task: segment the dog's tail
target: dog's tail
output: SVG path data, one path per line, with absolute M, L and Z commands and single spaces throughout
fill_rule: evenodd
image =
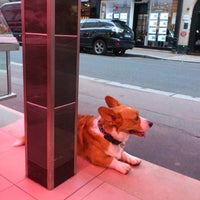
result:
M 16 140 L 13 144 L 13 146 L 18 147 L 16 146 L 21 146 L 25 145 L 25 136 L 22 136 L 22 137 Z

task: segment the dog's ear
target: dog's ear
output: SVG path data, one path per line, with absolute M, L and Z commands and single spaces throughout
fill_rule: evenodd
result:
M 122 105 L 118 102 L 119 101 L 114 98 L 110 96 L 106 96 L 105 99 L 106 104 L 107 102 L 108 107 L 114 107 Z
M 122 118 L 120 114 L 113 111 L 113 109 L 105 107 L 101 106 L 103 107 L 99 107 L 98 110 L 99 113 L 102 118 L 106 121 L 113 125 L 117 124 L 121 124 Z

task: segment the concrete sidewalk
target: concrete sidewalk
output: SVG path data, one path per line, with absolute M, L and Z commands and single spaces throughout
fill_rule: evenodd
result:
M 77 174 L 53 190 L 49 191 L 31 180 L 25 177 L 25 162 L 24 147 L 13 147 L 12 144 L 19 135 L 23 133 L 23 114 L 17 112 L 0 105 L 1 117 L 5 120 L 4 116 L 10 115 L 10 122 L 4 126 L 0 127 L 0 199 L 4 200 L 47 200 L 82 200 L 107 200 L 111 199 L 122 200 L 184 200 L 200 200 L 200 182 L 194 179 L 187 177 L 164 168 L 145 161 L 138 167 L 134 167 L 128 175 L 122 175 L 115 171 L 110 169 L 106 169 L 94 166 L 79 157 L 77 159 Z
M 2 123 L 0 125 L 0 199 L 13 200 L 13 199 L 20 200 L 47 200 L 82 200 L 108 200 L 110 199 L 123 200 L 200 200 L 200 181 L 191 178 L 159 166 L 151 163 L 144 160 L 141 165 L 137 167 L 133 167 L 132 171 L 127 175 L 122 175 L 115 171 L 110 169 L 106 169 L 94 166 L 78 156 L 77 161 L 77 174 L 50 192 L 36 183 L 25 177 L 25 164 L 24 147 L 15 148 L 12 145 L 16 138 L 24 132 L 23 127 L 23 114 L 3 106 L 0 106 L 0 114 Z M 115 87 L 108 85 L 87 80 L 80 78 L 79 109 L 79 113 L 96 114 L 98 105 L 105 105 L 104 100 L 104 95 L 108 94 L 119 98 L 120 101 L 126 104 L 133 105 L 140 109 L 143 114 L 147 117 L 154 120 L 160 120 L 160 122 L 171 123 L 176 127 L 176 122 L 172 118 L 170 122 L 165 120 L 165 115 L 181 118 L 186 125 L 186 120 L 191 117 L 190 114 L 199 121 L 200 112 L 199 103 L 186 100 L 181 100 L 176 98 L 159 95 L 121 88 Z M 153 113 L 154 108 L 159 109 L 159 114 Z M 188 114 L 188 110 L 193 106 L 193 112 Z M 149 104 L 144 104 L 144 99 L 148 99 Z M 173 105 L 177 107 L 175 109 L 182 112 L 175 112 Z M 192 127 L 185 127 L 194 132 Z
M 140 57 L 144 57 L 158 59 L 171 60 L 176 61 L 187 62 L 191 62 L 200 63 L 200 54 L 198 55 L 189 55 L 173 53 L 172 51 L 168 50 L 148 49 L 150 48 L 138 48 L 136 47 L 131 50 L 127 50 L 126 53 L 126 54 L 130 54 L 134 56 Z

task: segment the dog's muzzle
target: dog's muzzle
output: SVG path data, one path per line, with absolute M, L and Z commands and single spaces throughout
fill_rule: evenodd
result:
M 145 135 L 146 135 L 144 131 L 140 131 L 130 130 L 129 133 L 140 137 L 145 137 Z M 148 121 L 148 128 L 151 128 L 153 126 L 153 122 Z
M 135 135 L 141 137 L 145 137 L 146 133 L 145 135 L 145 132 L 140 132 L 132 130 L 128 132 L 132 135 Z

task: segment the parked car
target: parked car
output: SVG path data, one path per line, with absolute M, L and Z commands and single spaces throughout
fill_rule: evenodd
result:
M 134 40 L 134 33 L 131 28 L 128 27 L 125 23 L 125 22 L 119 20 L 97 19 L 91 18 L 89 19 L 83 19 L 81 20 L 80 29 L 80 48 L 83 49 L 93 49 L 94 53 L 99 55 L 104 54 L 108 51 L 112 51 L 115 55 L 119 56 L 124 54 L 127 49 L 132 49 L 134 46 L 135 41 Z
M 93 49 L 94 52 L 99 55 L 104 54 L 108 51 L 112 51 L 116 55 L 123 55 L 127 49 L 133 49 L 135 41 L 134 40 L 134 32 L 123 22 L 119 20 L 115 20 L 97 19 L 92 18 L 90 19 L 82 19 L 80 26 L 80 49 Z M 21 1 L 6 3 L 0 6 L 0 11 L 3 15 L 14 36 L 15 36 L 20 43 L 22 43 L 21 12 Z
M 0 6 L 0 11 L 3 15 L 9 27 L 13 34 L 21 44 L 22 40 L 22 36 L 21 23 L 21 3 L 22 2 L 18 1 L 16 2 L 5 3 Z

